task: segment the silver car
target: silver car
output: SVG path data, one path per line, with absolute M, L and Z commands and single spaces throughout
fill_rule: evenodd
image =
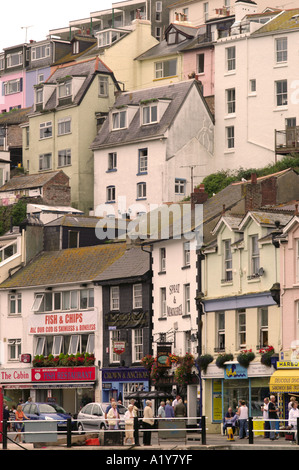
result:
M 77 426 L 79 434 L 88 431 L 92 431 L 90 432 L 101 430 L 108 429 L 108 425 L 105 419 L 105 412 L 110 403 L 89 403 L 83 407 L 78 414 L 77 419 Z M 124 418 L 124 414 L 127 409 L 122 405 L 118 405 L 118 408 L 120 416 L 119 429 L 125 429 Z

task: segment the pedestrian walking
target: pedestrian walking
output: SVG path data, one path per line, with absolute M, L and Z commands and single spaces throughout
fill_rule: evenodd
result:
M 264 438 L 269 438 L 270 436 L 270 431 L 269 433 L 270 428 L 269 415 L 268 409 L 269 405 L 269 398 L 267 397 L 265 398 L 264 399 L 264 403 L 261 407 L 261 411 L 263 412 L 264 428 Z
M 15 415 L 15 428 L 17 432 L 16 437 L 15 435 L 14 441 L 17 441 L 17 438 L 19 438 L 19 442 L 21 442 L 21 433 L 23 429 L 24 425 L 23 421 L 24 419 L 28 420 L 29 419 L 24 413 L 21 405 L 18 405 L 17 408 Z
M 165 410 L 165 417 L 168 418 L 174 418 L 174 410 L 171 404 L 170 400 L 168 400 L 166 401 Z
M 118 429 L 119 418 L 119 414 L 117 408 L 117 404 L 114 400 L 110 409 L 107 414 L 108 425 L 110 430 L 114 430 Z
M 152 431 L 154 424 L 154 417 L 152 407 L 152 402 L 149 400 L 146 401 L 146 406 L 144 409 L 144 416 L 142 421 L 144 430 L 143 435 L 143 445 L 148 446 L 152 445 L 151 444 L 151 437 Z
M 246 402 L 242 400 L 241 402 L 241 406 L 239 407 L 237 412 L 239 424 L 239 439 L 242 439 L 248 436 L 248 407 L 246 406 Z
M 133 433 L 134 427 L 134 406 L 133 404 L 129 404 L 128 409 L 125 413 L 124 417 L 125 423 L 125 435 L 124 444 L 127 444 L 127 441 L 130 440 L 132 445 L 134 444 L 134 437 Z
M 280 439 L 279 438 L 279 437 L 275 431 L 276 429 L 276 424 L 279 417 L 278 412 L 279 414 L 279 410 L 277 407 L 275 400 L 275 396 L 271 394 L 268 409 L 270 424 L 270 440 Z
M 296 441 L 297 435 L 297 418 L 299 418 L 299 414 L 298 403 L 297 401 L 293 401 L 289 413 L 288 425 L 293 429 L 291 430 L 295 430 L 294 436 L 294 440 Z

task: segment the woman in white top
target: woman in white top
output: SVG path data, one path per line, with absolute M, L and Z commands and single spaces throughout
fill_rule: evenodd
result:
M 128 409 L 125 413 L 124 417 L 125 421 L 125 435 L 124 444 L 126 444 L 128 440 L 131 440 L 131 443 L 134 444 L 133 430 L 134 420 L 134 408 L 133 404 L 128 405 Z
M 292 406 L 289 412 L 289 416 L 288 425 L 292 427 L 292 429 L 298 430 L 297 429 L 297 419 L 299 416 L 298 402 L 297 401 L 293 401 L 295 402 L 292 402 Z M 295 441 L 296 439 L 296 435 L 297 433 L 295 431 L 294 436 Z

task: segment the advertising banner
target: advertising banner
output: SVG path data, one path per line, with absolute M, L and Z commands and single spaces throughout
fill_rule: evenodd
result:
M 29 325 L 28 334 L 54 334 L 75 333 L 94 332 L 97 328 L 97 316 L 95 311 L 88 311 L 86 312 L 62 313 L 52 313 L 40 315 L 31 315 L 29 319 Z
M 32 382 L 63 382 L 74 381 L 78 382 L 83 381 L 96 381 L 96 367 L 81 367 L 70 367 L 48 368 L 32 368 Z

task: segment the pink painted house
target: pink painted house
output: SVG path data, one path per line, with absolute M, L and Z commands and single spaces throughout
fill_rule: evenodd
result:
M 294 360 L 296 355 L 299 350 L 299 215 L 296 207 L 296 212 L 289 222 L 284 228 L 280 240 L 280 302 L 282 318 L 281 325 L 282 351 L 289 351 Z
M 206 46 L 195 49 L 184 51 L 183 66 L 183 79 L 186 80 L 191 76 L 195 78 L 201 82 L 203 88 L 203 94 L 205 97 L 214 95 L 214 48 L 211 44 Z

